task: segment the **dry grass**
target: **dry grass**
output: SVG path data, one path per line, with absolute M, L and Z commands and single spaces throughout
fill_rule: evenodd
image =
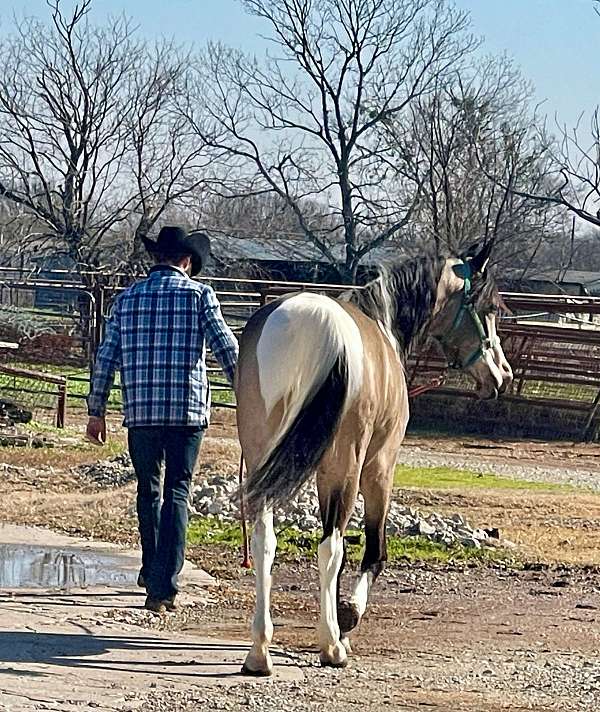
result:
M 113 542 L 122 545 L 131 545 L 137 543 L 137 524 L 131 509 L 134 502 L 134 492 L 133 485 L 118 491 L 106 491 L 98 493 L 85 494 L 78 492 L 41 493 L 36 491 L 15 493 L 12 498 L 0 498 L 0 520 L 7 523 L 43 527 L 75 536 Z
M 537 492 L 501 490 L 465 490 L 458 492 L 454 490 L 432 493 L 420 493 L 413 490 L 404 490 L 397 494 L 402 501 L 413 506 L 449 513 L 459 511 L 471 521 L 480 526 L 500 528 L 502 537 L 517 544 L 523 556 L 529 560 L 584 565 L 600 565 L 600 496 L 577 490 L 568 493 L 560 492 Z

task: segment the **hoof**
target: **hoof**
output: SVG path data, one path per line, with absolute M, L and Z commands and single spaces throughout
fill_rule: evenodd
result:
M 321 651 L 320 656 L 320 662 L 322 667 L 345 668 L 348 664 L 348 657 L 345 648 L 340 641 L 338 643 Z
M 360 615 L 358 609 L 355 604 L 353 604 L 347 601 L 341 601 L 338 603 L 337 610 L 338 622 L 343 638 L 345 633 L 347 633 L 356 628 L 360 620 Z
M 273 671 L 268 669 L 260 670 L 253 670 L 244 664 L 241 670 L 241 674 L 245 676 L 253 677 L 258 678 L 269 677 L 273 675 Z
M 322 667 L 327 667 L 337 669 L 342 669 L 348 667 L 348 658 L 344 658 L 338 661 L 332 660 L 322 655 L 321 655 L 320 659 L 320 663 Z

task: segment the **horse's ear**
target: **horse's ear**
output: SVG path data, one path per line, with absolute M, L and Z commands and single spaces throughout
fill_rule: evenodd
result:
M 483 274 L 487 267 L 493 247 L 493 239 L 487 242 L 480 248 L 478 244 L 471 247 L 466 254 L 466 259 L 470 264 L 473 275 L 478 273 Z

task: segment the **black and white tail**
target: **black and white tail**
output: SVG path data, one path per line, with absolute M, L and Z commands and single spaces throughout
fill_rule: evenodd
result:
M 258 466 L 250 472 L 246 481 L 245 492 L 250 510 L 255 511 L 263 505 L 275 505 L 293 497 L 314 472 L 333 438 L 346 407 L 354 398 L 361 387 L 363 374 L 363 348 L 360 332 L 354 320 L 336 301 L 322 295 L 303 293 L 284 300 L 266 319 L 257 346 L 260 388 L 268 416 L 278 404 L 282 404 L 282 418 Z

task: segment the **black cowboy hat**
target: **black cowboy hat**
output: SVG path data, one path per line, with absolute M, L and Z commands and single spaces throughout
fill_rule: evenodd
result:
M 165 226 L 160 231 L 156 240 L 143 236 L 142 240 L 145 247 L 150 254 L 159 254 L 167 256 L 179 256 L 190 255 L 192 263 L 191 275 L 196 276 L 206 264 L 210 254 L 210 241 L 207 235 L 201 232 L 194 232 L 189 234 L 182 228 L 174 226 Z

